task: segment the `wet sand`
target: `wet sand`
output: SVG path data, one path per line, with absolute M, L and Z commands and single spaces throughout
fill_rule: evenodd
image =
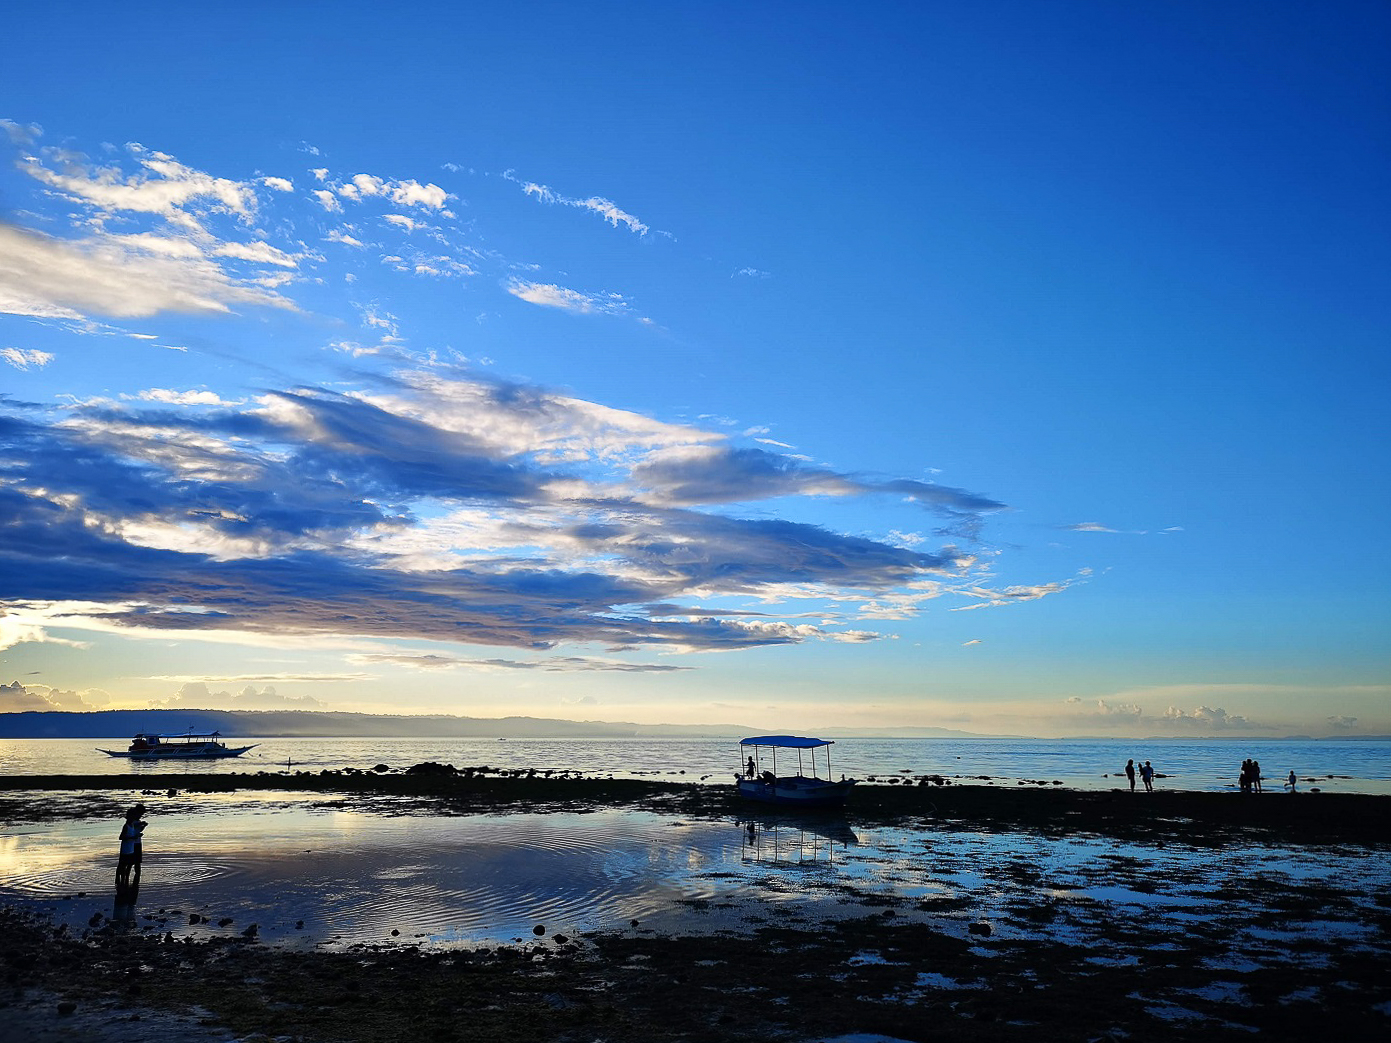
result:
M 729 910 L 691 901 L 687 931 L 638 923 L 572 938 L 546 931 L 505 945 L 443 950 L 407 944 L 333 951 L 288 951 L 251 938 L 174 939 L 154 916 L 127 932 L 102 922 L 78 932 L 13 908 L 0 911 L 0 1023 L 14 1040 L 173 1041 L 206 1017 L 212 1038 L 384 1043 L 395 1040 L 662 1041 L 827 1040 L 871 1033 L 898 1040 L 1307 1039 L 1345 1031 L 1382 1036 L 1391 1025 L 1390 798 L 1319 794 L 1082 793 L 1061 788 L 931 785 L 862 787 L 847 814 L 850 821 L 954 832 L 964 840 L 957 872 L 981 875 L 974 888 L 895 894 L 799 874 L 795 864 L 769 876 L 766 887 L 833 887 L 841 915 L 813 917 L 750 897 L 743 927 L 726 927 Z M 683 816 L 727 816 L 744 807 L 719 789 L 658 782 L 355 772 L 297 776 L 158 777 L 162 788 L 303 790 L 369 810 L 438 814 L 628 807 Z M 149 804 L 163 792 L 138 779 L 123 789 L 102 778 L 0 779 L 0 812 L 7 822 L 110 815 L 140 792 Z M 1114 853 L 1088 861 L 1087 879 L 1065 879 L 1036 858 L 1044 837 L 1087 839 Z M 1271 857 L 1272 846 L 1362 869 L 1358 880 L 1292 874 Z M 989 832 L 988 865 L 965 840 Z

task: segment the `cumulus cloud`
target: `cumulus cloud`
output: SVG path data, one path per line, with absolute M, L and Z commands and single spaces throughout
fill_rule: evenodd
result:
M 24 685 L 16 681 L 9 684 L 0 684 L 0 713 L 12 713 L 38 711 L 84 712 L 102 709 L 108 701 L 107 693 L 96 689 L 85 693 L 63 690 L 44 685 Z
M 327 708 L 325 703 L 309 696 L 293 697 L 279 695 L 270 684 L 258 690 L 254 685 L 248 685 L 236 694 L 225 691 L 212 692 L 205 682 L 187 682 L 180 687 L 173 697 L 152 703 L 156 708 L 193 709 L 266 710 L 298 709 L 303 710 L 321 710 Z
M 1235 728 L 1246 729 L 1253 727 L 1253 722 L 1243 716 L 1230 714 L 1224 709 L 1220 707 L 1199 706 L 1189 712 L 1172 705 L 1164 710 L 1163 719 L 1169 724 L 1179 726 L 1187 730 L 1199 730 L 1218 731 Z

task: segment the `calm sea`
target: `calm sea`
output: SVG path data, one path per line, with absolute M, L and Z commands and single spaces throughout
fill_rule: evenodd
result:
M 1324 791 L 1391 794 L 1391 741 L 1199 740 L 1116 740 L 933 739 L 842 739 L 831 748 L 831 771 L 837 776 L 888 778 L 933 774 L 980 784 L 1010 785 L 1039 781 L 1084 789 L 1104 789 L 1126 784 L 1122 771 L 1127 758 L 1152 762 L 1163 788 L 1206 791 L 1235 789 L 1241 761 L 1251 756 L 1260 761 L 1268 790 L 1278 792 L 1291 769 L 1297 773 L 1301 790 L 1316 787 Z M 211 762 L 143 765 L 103 755 L 97 748 L 124 749 L 128 740 L 59 739 L 0 740 L 0 775 L 102 774 L 147 777 L 186 772 L 274 772 L 373 767 L 383 763 L 396 770 L 426 761 L 476 767 L 569 771 L 591 776 L 654 777 L 711 784 L 726 783 L 741 762 L 737 736 L 723 739 L 432 739 L 286 738 L 229 740 L 230 745 L 259 744 L 243 757 Z

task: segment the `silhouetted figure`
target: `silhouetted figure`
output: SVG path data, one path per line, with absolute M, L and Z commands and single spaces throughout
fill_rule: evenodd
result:
M 1255 793 L 1262 793 L 1261 776 L 1261 769 L 1258 761 L 1253 758 L 1250 763 L 1250 775 L 1251 787 Z
M 1140 773 L 1146 792 L 1152 792 L 1152 782 L 1154 775 L 1154 770 L 1148 760 L 1140 767 Z
M 1242 761 L 1239 779 L 1239 789 L 1244 794 L 1250 792 L 1251 786 L 1251 761 L 1247 759 Z
M 140 818 L 147 811 L 143 804 L 137 804 L 128 810 L 120 834 L 120 846 L 116 876 L 116 904 L 132 904 L 138 894 L 141 872 L 142 852 L 142 834 L 148 824 Z
M 1293 769 L 1288 774 L 1286 785 L 1292 794 L 1296 792 L 1297 777 Z
M 1136 771 L 1133 759 L 1128 759 L 1125 769 L 1125 774 L 1127 777 L 1130 791 L 1133 793 L 1135 789 L 1136 779 Z
M 751 779 L 757 774 L 755 760 L 752 756 L 748 759 L 746 776 Z

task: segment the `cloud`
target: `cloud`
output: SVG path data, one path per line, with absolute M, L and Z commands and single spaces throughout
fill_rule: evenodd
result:
M 1325 718 L 1327 724 L 1333 729 L 1337 731 L 1345 731 L 1355 729 L 1358 724 L 1358 718 L 1354 716 L 1338 715 L 1333 715 Z
M 294 191 L 294 186 L 292 181 L 288 179 L 277 177 L 262 177 L 261 183 L 274 190 L 287 193 Z
M 1088 532 L 1117 533 L 1119 530 L 1105 526 L 1096 522 L 1082 522 L 1063 526 L 1063 528 L 1071 531 Z
M 1228 714 L 1226 710 L 1220 707 L 1200 706 L 1189 712 L 1171 705 L 1164 711 L 1163 718 L 1166 723 L 1179 726 L 1187 730 L 1224 730 L 1233 728 L 1242 729 L 1258 727 L 1244 716 Z
M 503 177 L 518 184 L 526 194 L 548 204 L 557 204 L 581 209 L 597 214 L 616 228 L 621 224 L 631 231 L 643 237 L 648 233 L 649 227 L 634 216 L 622 210 L 613 202 L 598 196 L 578 198 L 564 196 L 543 185 L 517 179 L 508 170 Z
M 0 684 L 0 713 L 39 712 L 55 711 L 76 712 L 99 710 L 109 701 L 106 693 L 99 690 L 83 693 L 62 690 L 43 685 L 24 685 L 16 681 L 9 684 Z
M 55 239 L 0 223 L 0 312 L 47 318 L 78 319 L 93 314 L 122 318 L 147 317 L 163 312 L 224 313 L 239 305 L 294 309 L 293 303 L 278 294 L 234 276 L 211 259 L 194 252 L 181 255 L 137 241 L 104 235 L 73 241 Z M 176 240 L 161 241 L 171 246 Z
M 26 370 L 32 367 L 43 368 L 55 357 L 50 353 L 36 349 L 23 349 L 11 347 L 0 349 L 0 359 L 17 369 Z
M 208 210 L 221 211 L 249 219 L 256 206 L 255 195 L 249 185 L 207 174 L 186 166 L 165 153 L 147 150 L 136 143 L 125 147 L 142 169 L 133 175 L 113 166 L 97 167 L 70 153 L 45 152 L 44 157 L 28 156 L 24 169 L 43 184 L 73 201 L 89 204 L 103 211 L 126 211 L 158 215 L 171 222 L 187 226 L 193 224 L 192 214 Z M 62 169 L 55 169 L 42 162 L 47 156 L 61 161 Z
M 832 487 L 841 496 L 902 494 L 902 481 L 853 479 L 758 456 L 755 465 L 738 457 L 723 471 L 702 456 L 699 498 L 674 494 L 698 476 L 672 473 L 669 448 L 717 444 L 724 436 L 525 386 L 484 381 L 436 368 L 357 377 L 357 389 L 305 387 L 270 390 L 242 403 L 202 390 L 146 389 L 120 401 L 82 402 L 49 412 L 0 405 L 0 598 L 25 612 L 0 618 L 13 640 L 33 640 L 54 626 L 147 636 L 274 641 L 411 639 L 541 650 L 585 642 L 610 650 L 715 650 L 821 641 L 859 643 L 880 639 L 878 632 L 798 621 L 808 605 L 857 599 L 911 606 L 959 586 L 986 601 L 1025 598 L 1016 587 L 994 592 L 971 574 L 974 559 L 952 546 L 905 546 L 794 520 L 740 517 L 736 505 L 776 493 L 790 502 Z M 995 505 L 972 494 L 908 483 L 941 510 L 957 514 Z
M 513 278 L 506 285 L 507 292 L 530 303 L 580 314 L 617 314 L 629 310 L 626 301 L 618 294 L 589 294 L 551 284 L 533 283 Z
M 456 669 L 491 670 L 535 670 L 545 672 L 611 672 L 664 673 L 684 671 L 693 668 L 677 665 L 643 664 L 588 657 L 556 657 L 533 661 L 521 661 L 495 658 L 481 659 L 434 654 L 381 654 L 355 654 L 348 657 L 349 661 L 366 664 L 386 664 L 424 670 Z
M 288 709 L 321 710 L 326 708 L 326 704 L 310 696 L 292 697 L 279 695 L 272 686 L 268 685 L 258 691 L 253 685 L 248 685 L 235 695 L 226 691 L 212 692 L 204 682 L 187 682 L 180 687 L 173 697 L 162 701 L 156 700 L 152 705 L 157 708 L 219 709 L 242 710 L 277 710 Z
M 983 514 L 1004 509 L 1004 504 L 974 493 L 910 479 L 874 480 L 806 465 L 795 458 L 760 449 L 707 446 L 676 446 L 653 454 L 633 472 L 633 477 L 649 494 L 664 501 L 686 505 L 798 495 L 827 496 L 857 496 L 869 494 L 892 494 L 906 498 L 940 514 L 957 519 L 976 519 Z

